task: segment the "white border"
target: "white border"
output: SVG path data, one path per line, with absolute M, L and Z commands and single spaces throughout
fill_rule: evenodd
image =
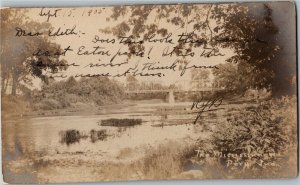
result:
M 143 4 L 156 4 L 197 3 L 222 2 L 262 2 L 262 0 L 249 0 L 245 1 L 241 0 L 180 0 L 43 0 L 0 0 L 0 8 L 7 7 L 66 7 L 99 6 L 120 5 Z M 168 181 L 140 181 L 118 182 L 111 182 L 89 183 L 80 183 L 86 185 L 92 185 L 90 184 L 99 185 L 136 185 L 140 184 L 145 185 L 197 185 L 201 184 L 216 185 L 254 185 L 252 184 L 259 185 L 275 184 L 278 185 L 300 185 L 300 177 L 298 174 L 298 177 L 293 179 L 280 179 L 272 180 L 266 179 L 258 180 L 260 179 L 242 180 L 241 179 L 235 180 L 190 180 Z M 300 19 L 297 17 L 297 36 L 300 32 Z M 300 49 L 300 45 L 298 45 L 298 72 L 299 72 L 300 61 L 299 60 Z M 297 10 L 300 10 L 300 0 L 295 0 Z M 299 140 L 300 130 L 298 121 L 298 147 L 300 142 Z M 298 74 L 298 92 L 300 90 L 299 85 L 300 85 L 299 80 L 300 75 Z M 3 179 L 2 173 L 0 175 L 1 180 L 1 184 L 4 184 Z M 0 167 L 1 173 L 2 171 L 2 160 L 0 160 Z M 298 93 L 298 112 L 299 110 L 299 97 Z M 2 141 L 0 140 L 0 148 L 2 145 Z M 0 156 L 2 156 L 2 150 L 0 150 Z M 291 0 L 280 0 L 283 1 L 293 1 Z M 296 43 L 299 44 L 299 38 Z M 1 97 L 0 99 L 0 108 L 1 106 Z M 272 1 L 270 0 L 263 0 L 266 1 Z M 1 138 L 1 131 L 0 134 L 0 139 Z M 0 115 L 1 117 L 1 110 Z M 299 111 L 298 114 L 299 117 Z

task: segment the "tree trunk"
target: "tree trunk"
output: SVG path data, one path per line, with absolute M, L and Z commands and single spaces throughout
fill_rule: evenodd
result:
M 10 75 L 8 74 L 6 74 L 5 77 L 2 78 L 1 85 L 2 85 L 1 90 L 2 95 L 4 95 L 6 93 L 9 81 Z
M 19 74 L 16 72 L 14 72 L 13 75 L 12 88 L 11 95 L 15 96 L 16 94 L 18 83 Z
M 9 77 L 7 77 L 4 89 L 4 93 L 8 92 L 7 91 L 7 88 L 9 83 L 10 77 L 9 73 L 8 76 Z
M 4 95 L 5 93 L 4 88 L 5 90 L 5 79 L 3 75 L 1 78 L 1 94 Z

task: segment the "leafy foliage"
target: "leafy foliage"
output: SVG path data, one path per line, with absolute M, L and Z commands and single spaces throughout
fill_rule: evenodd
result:
M 296 105 L 296 97 L 283 97 L 282 99 L 272 100 L 264 102 L 256 106 L 249 106 L 245 109 L 241 110 L 236 110 L 228 113 L 226 122 L 219 126 L 212 136 L 212 139 L 208 141 L 199 141 L 199 149 L 201 149 L 203 153 L 208 153 L 212 151 L 220 154 L 219 156 L 213 155 L 213 161 L 218 163 L 221 167 L 220 168 L 228 174 L 241 174 L 245 177 L 245 174 L 252 174 L 256 176 L 263 176 L 264 170 L 268 170 L 267 175 L 275 175 L 281 170 L 286 169 L 286 165 L 288 165 L 288 161 L 293 161 L 295 164 L 297 159 L 291 160 L 285 156 L 295 157 L 289 154 L 292 148 L 296 148 L 297 142 L 297 126 L 296 122 L 297 118 Z M 197 160 L 207 162 L 208 164 L 212 164 L 211 159 L 202 156 Z
M 172 32 L 173 28 L 189 35 L 190 39 L 199 41 L 200 42 L 188 43 L 178 42 L 176 47 L 191 50 L 196 47 L 210 47 L 215 49 L 224 48 L 232 50 L 235 54 L 225 59 L 229 64 L 222 65 L 221 68 L 227 68 L 234 67 L 230 71 L 234 73 L 236 78 L 226 70 L 215 69 L 213 74 L 216 76 L 216 80 L 224 84 L 220 85 L 238 93 L 243 93 L 248 89 L 265 88 L 278 94 L 283 93 L 295 93 L 295 91 L 291 91 L 293 85 L 291 81 L 296 75 L 278 70 L 286 67 L 287 64 L 282 57 L 284 55 L 281 53 L 282 45 L 279 41 L 280 34 L 279 29 L 274 22 L 272 8 L 267 4 L 254 5 L 253 3 L 248 3 L 240 4 L 230 3 L 228 4 L 188 5 L 165 5 L 123 6 L 115 7 L 108 21 L 117 21 L 121 17 L 129 17 L 128 21 L 124 21 L 116 26 L 108 27 L 100 31 L 118 36 L 130 35 L 132 39 L 142 38 L 146 39 L 153 34 L 164 36 Z M 131 57 L 131 53 L 135 53 L 135 51 L 144 49 L 143 43 L 127 44 L 130 51 L 128 56 Z M 282 90 L 281 85 L 286 85 L 286 91 Z M 175 51 L 179 58 L 180 50 Z M 183 56 L 181 61 L 186 61 Z M 193 27 L 192 31 L 189 27 Z
M 280 47 L 278 44 L 277 37 L 278 29 L 272 19 L 272 10 L 268 5 L 264 5 L 263 10 L 259 10 L 265 14 L 256 15 L 250 10 L 254 11 L 254 8 L 250 4 L 249 11 L 235 11 L 235 7 L 231 13 L 227 14 L 218 13 L 219 12 L 226 12 L 227 7 L 218 6 L 214 7 L 213 12 L 217 12 L 212 16 L 218 22 L 223 22 L 215 28 L 221 30 L 215 38 L 217 41 L 230 38 L 231 42 L 217 42 L 221 47 L 233 49 L 235 54 L 226 60 L 229 64 L 221 64 L 220 66 L 221 70 L 214 70 L 214 74 L 217 76 L 217 80 L 221 81 L 224 86 L 232 90 L 243 92 L 251 88 L 265 88 L 271 90 L 277 87 L 272 86 L 272 80 L 276 75 L 274 72 L 274 63 Z
M 198 88 L 205 87 L 209 84 L 210 80 L 209 79 L 210 75 L 210 71 L 209 70 L 199 69 L 192 69 L 191 72 L 191 78 L 193 82 L 192 81 L 193 88 Z
M 231 63 L 219 64 L 218 66 L 219 70 L 213 70 L 213 74 L 216 76 L 215 81 L 216 84 L 221 84 L 219 85 L 223 87 L 228 91 L 234 92 L 240 94 L 244 94 L 247 90 L 252 89 L 265 89 L 263 88 L 270 90 L 271 86 L 268 81 L 273 78 L 274 78 L 275 74 L 272 71 L 265 69 L 258 70 L 255 66 L 245 62 L 241 62 L 238 64 Z
M 105 77 L 89 78 L 88 79 L 82 78 L 78 81 L 73 77 L 69 77 L 66 81 L 53 82 L 48 85 L 44 84 L 41 91 L 37 91 L 33 96 L 32 98 L 34 109 L 55 109 L 66 108 L 71 106 L 77 103 L 88 103 L 97 105 L 101 105 L 115 103 L 119 102 L 123 96 L 123 88 L 116 82 L 109 79 Z
M 12 82 L 12 94 L 15 95 L 20 84 L 23 83 L 27 85 L 31 85 L 32 77 L 42 79 L 43 81 L 47 81 L 46 77 L 43 73 L 44 70 L 48 70 L 53 73 L 67 69 L 66 65 L 67 61 L 62 59 L 57 55 L 46 56 L 44 55 L 32 55 L 40 50 L 43 51 L 47 51 L 52 54 L 57 52 L 62 53 L 60 45 L 52 42 L 46 34 L 44 34 L 37 36 L 16 36 L 17 30 L 18 29 L 26 30 L 26 32 L 37 33 L 47 33 L 47 31 L 53 27 L 48 23 L 40 23 L 32 20 L 25 16 L 27 11 L 23 9 L 3 9 L 0 11 L 1 15 L 1 31 L 6 34 L 1 34 L 1 50 L 0 54 L 1 60 L 1 69 L 2 87 L 2 93 L 6 92 L 8 84 Z

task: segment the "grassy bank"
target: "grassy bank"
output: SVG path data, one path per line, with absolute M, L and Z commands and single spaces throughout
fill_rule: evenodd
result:
M 32 161 L 37 171 L 41 182 L 45 181 L 44 177 L 47 177 L 49 183 L 56 183 L 64 181 L 74 182 L 107 181 L 135 180 L 172 179 L 181 179 L 190 178 L 192 174 L 194 178 L 203 174 L 201 170 L 191 173 L 185 172 L 185 166 L 190 163 L 189 159 L 190 155 L 194 155 L 193 146 L 188 145 L 187 143 L 175 141 L 169 141 L 154 147 L 149 147 L 144 149 L 141 158 L 137 158 L 133 160 L 122 160 L 123 157 L 133 155 L 137 151 L 141 152 L 140 150 L 132 149 L 128 149 L 120 151 L 119 156 L 108 161 L 106 160 L 97 160 L 100 154 L 94 154 L 98 156 L 96 157 L 89 156 L 88 159 L 84 156 L 89 154 L 74 153 L 72 154 L 68 153 L 66 158 L 61 154 L 60 154 L 63 160 L 58 159 L 61 157 L 56 157 L 56 159 L 50 159 L 38 157 L 34 157 Z M 69 169 L 72 169 L 72 175 L 64 176 Z

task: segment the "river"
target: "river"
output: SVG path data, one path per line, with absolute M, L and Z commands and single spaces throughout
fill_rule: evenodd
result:
M 34 153 L 38 153 L 45 155 L 53 156 L 57 154 L 70 153 L 101 153 L 102 159 L 109 160 L 119 155 L 120 151 L 130 148 L 144 147 L 149 145 L 154 146 L 168 140 L 174 140 L 186 138 L 192 138 L 196 139 L 198 135 L 196 134 L 195 125 L 191 124 L 195 115 L 191 114 L 189 110 L 190 102 L 172 104 L 166 103 L 132 103 L 127 105 L 117 106 L 103 107 L 97 115 L 82 115 L 62 116 L 40 117 L 34 117 L 8 121 L 3 125 L 4 145 L 6 150 L 4 157 L 7 159 L 15 159 L 19 154 Z M 60 131 L 74 129 L 84 133 L 89 133 L 92 129 L 97 130 L 106 130 L 109 136 L 104 140 L 92 142 L 90 138 L 86 138 L 69 145 L 61 142 Z M 103 120 L 112 118 L 121 119 L 125 118 L 136 119 L 142 119 L 142 124 L 130 127 L 124 127 L 102 126 L 99 123 Z

